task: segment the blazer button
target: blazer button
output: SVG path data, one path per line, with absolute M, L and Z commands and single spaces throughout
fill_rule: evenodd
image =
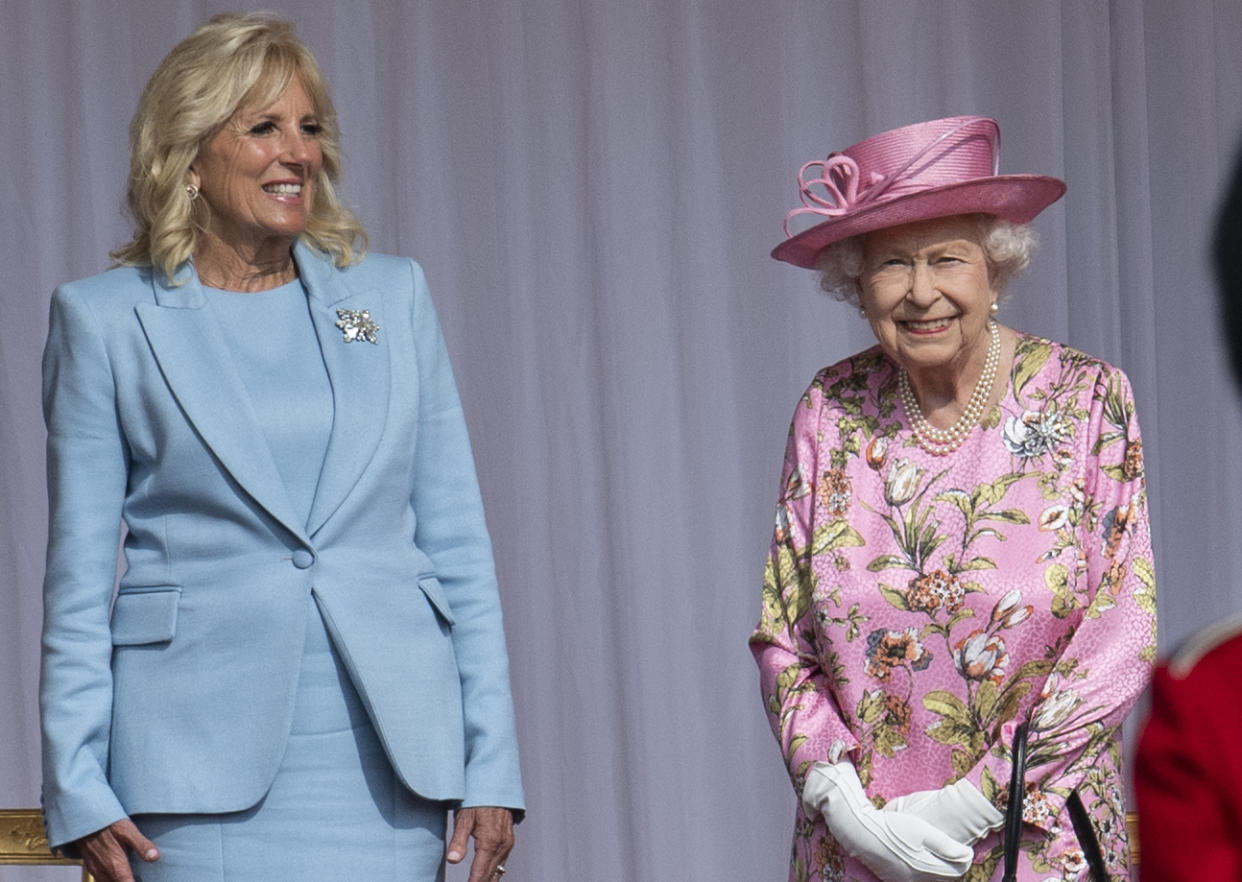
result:
M 314 562 L 314 555 L 308 550 L 304 548 L 298 548 L 293 552 L 292 559 L 294 566 L 300 569 L 305 569 L 310 567 Z

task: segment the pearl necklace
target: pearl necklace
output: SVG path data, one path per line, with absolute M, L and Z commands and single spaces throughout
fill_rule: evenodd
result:
M 908 373 L 903 369 L 899 376 L 899 389 L 906 416 L 911 425 L 919 445 L 926 451 L 936 456 L 948 455 L 959 447 L 979 420 L 993 388 L 998 370 L 1001 345 L 999 327 L 995 321 L 989 321 L 990 337 L 984 367 L 964 411 L 953 425 L 945 429 L 940 429 L 930 424 L 923 413 L 911 386 Z

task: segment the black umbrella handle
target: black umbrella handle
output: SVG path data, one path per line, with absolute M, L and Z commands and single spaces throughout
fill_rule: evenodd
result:
M 1025 772 L 1028 724 L 1024 722 L 1018 725 L 1014 732 L 1012 748 L 1012 764 L 1007 805 L 1004 823 L 1004 863 L 1002 882 L 1016 882 L 1017 861 L 1019 850 L 1023 820 L 1023 804 L 1025 792 Z

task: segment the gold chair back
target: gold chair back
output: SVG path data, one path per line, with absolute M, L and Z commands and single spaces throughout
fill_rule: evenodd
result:
M 43 828 L 41 816 L 39 810 L 23 809 L 0 809 L 0 865 L 25 865 L 29 866 L 80 865 L 79 861 L 53 855 L 49 849 Z M 82 882 L 93 882 L 93 877 L 83 869 Z

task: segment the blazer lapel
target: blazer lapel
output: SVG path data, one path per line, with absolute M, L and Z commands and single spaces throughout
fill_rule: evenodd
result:
M 308 291 L 310 309 L 333 394 L 334 410 L 331 434 L 307 526 L 308 533 L 313 535 L 342 503 L 371 461 L 386 423 L 390 383 L 390 346 L 383 327 L 387 320 L 384 292 L 374 288 L 353 291 L 332 264 L 299 243 L 293 250 L 301 278 Z M 359 338 L 347 343 L 345 332 L 335 324 L 342 318 L 337 310 L 366 311 L 379 327 L 376 344 Z
M 168 385 L 186 415 L 204 441 L 239 485 L 266 511 L 304 542 L 308 539 L 300 518 L 294 516 L 293 508 L 243 382 L 222 333 L 210 309 L 205 309 L 206 299 L 197 276 L 191 271 L 186 283 L 178 287 L 170 286 L 159 272 L 152 273 L 156 303 L 140 303 L 135 309 L 148 341 Z

